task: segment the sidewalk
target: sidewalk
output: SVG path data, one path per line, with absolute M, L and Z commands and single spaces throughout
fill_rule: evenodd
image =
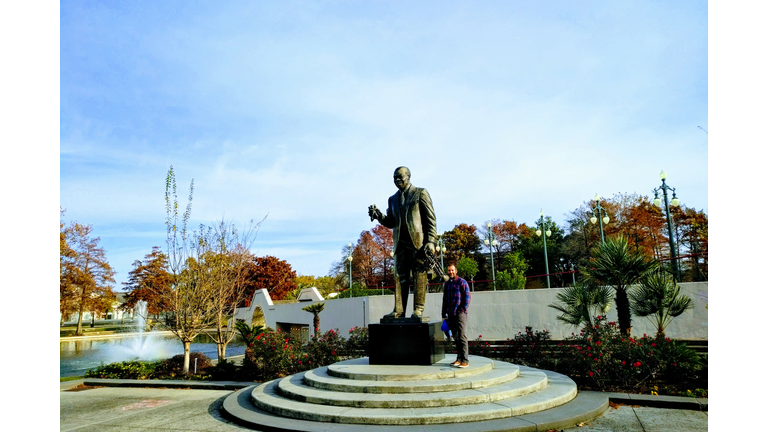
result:
M 109 432 L 164 431 L 172 430 L 224 432 L 249 430 L 223 418 L 220 410 L 223 400 L 236 388 L 241 388 L 255 383 L 179 381 L 139 380 L 88 380 L 63 381 L 60 386 L 60 430 L 84 432 L 91 431 Z M 647 432 L 651 431 L 696 432 L 708 430 L 708 403 L 706 399 L 699 399 L 663 396 L 631 395 L 611 393 L 612 406 L 603 415 L 583 425 L 565 429 L 567 431 L 600 432 Z M 75 389 L 78 385 L 83 384 L 106 386 Z M 147 387 L 128 387 L 140 384 Z M 184 388 L 169 388 L 177 386 Z

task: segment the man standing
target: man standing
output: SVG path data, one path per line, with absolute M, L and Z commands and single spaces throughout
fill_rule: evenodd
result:
M 457 276 L 457 271 L 454 264 L 450 264 L 447 269 L 449 280 L 444 283 L 443 288 L 442 313 L 442 318 L 447 321 L 454 338 L 457 355 L 457 359 L 452 365 L 461 368 L 465 368 L 469 366 L 468 355 L 468 342 L 466 334 L 467 315 L 470 302 L 470 293 L 468 284 L 464 279 Z
M 384 318 L 399 318 L 404 316 L 408 300 L 409 290 L 412 280 L 414 287 L 414 307 L 412 318 L 422 318 L 426 296 L 427 274 L 417 268 L 417 254 L 424 254 L 425 250 L 434 255 L 437 235 L 435 214 L 430 196 L 426 189 L 415 187 L 410 182 L 410 170 L 406 167 L 398 167 L 394 173 L 394 182 L 399 191 L 389 198 L 386 216 L 374 206 L 369 206 L 369 216 L 388 228 L 393 229 L 393 240 L 395 260 L 396 281 L 394 310 Z

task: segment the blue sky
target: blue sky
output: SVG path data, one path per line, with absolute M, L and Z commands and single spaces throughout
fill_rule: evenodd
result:
M 273 255 L 288 261 L 299 274 L 325 276 L 345 245 L 373 226 L 366 214 L 370 203 L 385 208 L 387 199 L 395 190 L 391 176 L 397 165 L 409 166 L 414 184 L 428 189 L 433 198 L 440 231 L 462 223 L 480 225 L 494 218 L 533 223 L 541 210 L 563 225 L 568 213 L 598 193 L 609 197 L 621 191 L 651 196 L 662 168 L 684 205 L 708 212 L 708 133 L 708 83 L 708 15 L 706 2 L 611 1 L 485 2 L 367 2 L 323 1 L 310 2 L 68 1 L 60 3 L 60 205 L 67 210 L 64 220 L 92 224 L 121 283 L 134 262 L 165 242 L 164 186 L 167 169 L 173 164 L 182 201 L 194 177 L 193 225 L 224 219 L 240 224 L 267 216 L 252 248 L 257 255 Z

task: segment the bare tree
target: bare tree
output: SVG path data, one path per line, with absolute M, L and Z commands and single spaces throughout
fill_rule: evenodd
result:
M 179 220 L 179 207 L 176 192 L 175 174 L 171 165 L 166 178 L 166 219 L 168 259 L 171 276 L 171 289 L 161 295 L 165 296 L 164 302 L 169 309 L 165 316 L 164 325 L 182 341 L 184 349 L 183 373 L 189 373 L 190 345 L 197 336 L 212 325 L 215 317 L 212 289 L 205 276 L 203 266 L 198 265 L 207 248 L 198 234 L 187 232 L 187 226 L 191 213 L 191 207 L 194 188 L 194 180 L 190 185 L 189 200 L 185 211 Z

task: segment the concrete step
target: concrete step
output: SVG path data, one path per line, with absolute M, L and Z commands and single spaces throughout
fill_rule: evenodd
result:
M 474 375 L 457 378 L 429 379 L 406 381 L 391 381 L 355 380 L 339 378 L 328 375 L 326 366 L 305 372 L 304 377 L 305 384 L 314 388 L 332 391 L 352 393 L 417 393 L 440 392 L 482 388 L 504 383 L 514 379 L 520 374 L 518 365 L 501 362 L 496 362 L 493 369 Z M 455 371 L 461 375 L 462 368 Z
M 398 425 L 397 430 L 401 432 L 484 432 L 509 431 L 526 432 L 566 428 L 597 417 L 608 408 L 608 399 L 603 392 L 576 392 L 574 381 L 558 373 L 520 366 L 520 380 L 537 372 L 546 373 L 548 384 L 545 389 L 525 395 L 476 405 L 425 408 L 363 408 L 312 404 L 290 400 L 278 393 L 279 380 L 235 392 L 226 398 L 222 405 L 222 412 L 226 417 L 242 426 L 263 431 L 342 432 L 391 432 L 392 425 Z M 389 396 L 394 395 L 362 395 L 358 393 L 356 397 Z M 259 407 L 264 406 L 268 411 Z
M 374 392 L 362 394 L 358 392 L 332 391 L 321 389 L 307 385 L 304 372 L 279 380 L 277 391 L 280 395 L 293 400 L 315 404 L 364 408 L 410 408 L 443 407 L 461 405 L 479 404 L 517 397 L 543 389 L 548 383 L 546 374 L 538 371 L 531 371 L 522 376 L 492 386 L 466 387 L 462 389 L 451 389 L 443 391 L 390 393 L 382 392 Z M 423 384 L 420 382 L 397 381 L 403 386 Z M 508 373 L 504 377 L 517 376 L 518 370 L 513 374 Z M 439 388 L 441 384 L 435 383 L 431 387 Z M 470 382 L 465 380 L 465 384 L 472 386 Z M 461 380 L 455 378 L 445 380 Z M 506 371 L 503 369 L 495 371 Z
M 335 363 L 327 367 L 327 374 L 334 377 L 352 380 L 377 381 L 412 381 L 431 380 L 451 378 L 463 378 L 477 375 L 492 370 L 494 366 L 494 361 L 484 357 L 470 355 L 468 368 L 457 368 L 449 364 L 454 361 L 449 359 L 443 359 L 433 365 L 425 366 L 381 365 L 369 365 L 367 357 L 359 358 Z
M 374 425 L 418 425 L 482 421 L 505 418 L 539 411 L 565 404 L 576 396 L 577 392 L 575 383 L 566 377 L 554 379 L 541 390 L 516 397 L 471 405 L 455 405 L 448 409 L 442 406 L 410 408 L 362 408 L 343 406 L 321 405 L 289 399 L 281 395 L 278 390 L 280 380 L 275 380 L 255 388 L 250 395 L 255 408 L 284 417 L 306 421 Z M 373 399 L 391 395 L 369 394 Z

